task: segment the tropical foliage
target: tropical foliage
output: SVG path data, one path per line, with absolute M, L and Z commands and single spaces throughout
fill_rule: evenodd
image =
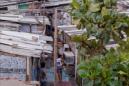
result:
M 121 14 L 117 12 L 116 3 L 117 0 L 80 0 L 82 1 L 73 0 L 71 7 L 72 7 L 71 14 L 74 20 L 74 21 L 78 21 L 77 25 L 79 29 L 84 29 L 88 30 L 82 34 L 83 35 L 73 37 L 73 41 L 77 42 L 78 45 L 79 57 L 81 60 L 80 64 L 78 66 L 78 74 L 87 82 L 83 85 L 90 86 L 129 86 L 129 52 L 128 54 L 129 48 L 129 43 L 128 39 L 127 41 L 122 40 L 126 38 L 125 33 L 128 37 L 129 35 L 129 28 L 128 30 L 129 24 L 129 17 L 124 14 Z M 105 46 L 109 43 L 111 39 L 116 43 L 120 45 L 118 46 L 116 50 L 114 49 L 107 50 Z
M 85 81 L 84 86 L 129 86 L 129 52 L 128 54 L 129 49 L 127 49 L 127 47 L 129 48 L 129 44 L 126 45 L 121 47 L 120 46 L 119 50 L 115 51 L 117 50 L 111 49 L 107 54 L 103 55 L 99 55 L 95 56 L 91 59 L 81 62 L 78 66 L 78 72 L 81 77 L 85 79 Z

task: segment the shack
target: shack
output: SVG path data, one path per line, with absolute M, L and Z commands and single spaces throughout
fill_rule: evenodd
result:
M 33 76 L 32 77 L 33 73 L 32 70 L 35 66 L 35 69 L 38 65 L 33 63 L 38 63 L 39 59 L 40 59 L 42 53 L 44 52 L 50 55 L 52 55 L 53 49 L 51 44 L 48 44 L 54 40 L 51 37 L 47 36 L 40 35 L 36 34 L 20 32 L 12 31 L 0 31 L 0 65 L 1 63 L 0 69 L 2 73 L 1 72 L 0 78 L 15 78 L 19 80 L 32 80 Z M 36 60 L 37 62 L 35 62 Z

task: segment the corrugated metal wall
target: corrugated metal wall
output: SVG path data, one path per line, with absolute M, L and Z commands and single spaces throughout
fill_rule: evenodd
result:
M 6 55 L 0 55 L 0 78 L 4 79 L 7 78 L 14 78 L 20 80 L 25 80 L 26 78 L 26 58 L 17 57 Z

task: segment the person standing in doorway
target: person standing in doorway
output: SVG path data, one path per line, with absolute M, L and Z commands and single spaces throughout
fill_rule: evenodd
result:
M 41 71 L 41 77 L 40 75 L 41 79 L 40 82 L 40 86 L 47 86 L 47 82 L 46 73 L 43 71 Z
M 44 61 L 39 64 L 41 65 L 40 72 L 40 86 L 47 86 L 47 79 L 45 71 L 45 62 Z
M 61 80 L 62 80 L 62 59 L 60 54 L 56 60 L 57 71 L 58 79 Z

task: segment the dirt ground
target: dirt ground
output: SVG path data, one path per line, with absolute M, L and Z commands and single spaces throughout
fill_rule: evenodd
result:
M 11 80 L 9 79 L 10 80 L 3 79 L 5 80 L 0 80 L 0 86 L 34 86 L 36 85 L 32 85 L 28 82 L 15 80 Z

